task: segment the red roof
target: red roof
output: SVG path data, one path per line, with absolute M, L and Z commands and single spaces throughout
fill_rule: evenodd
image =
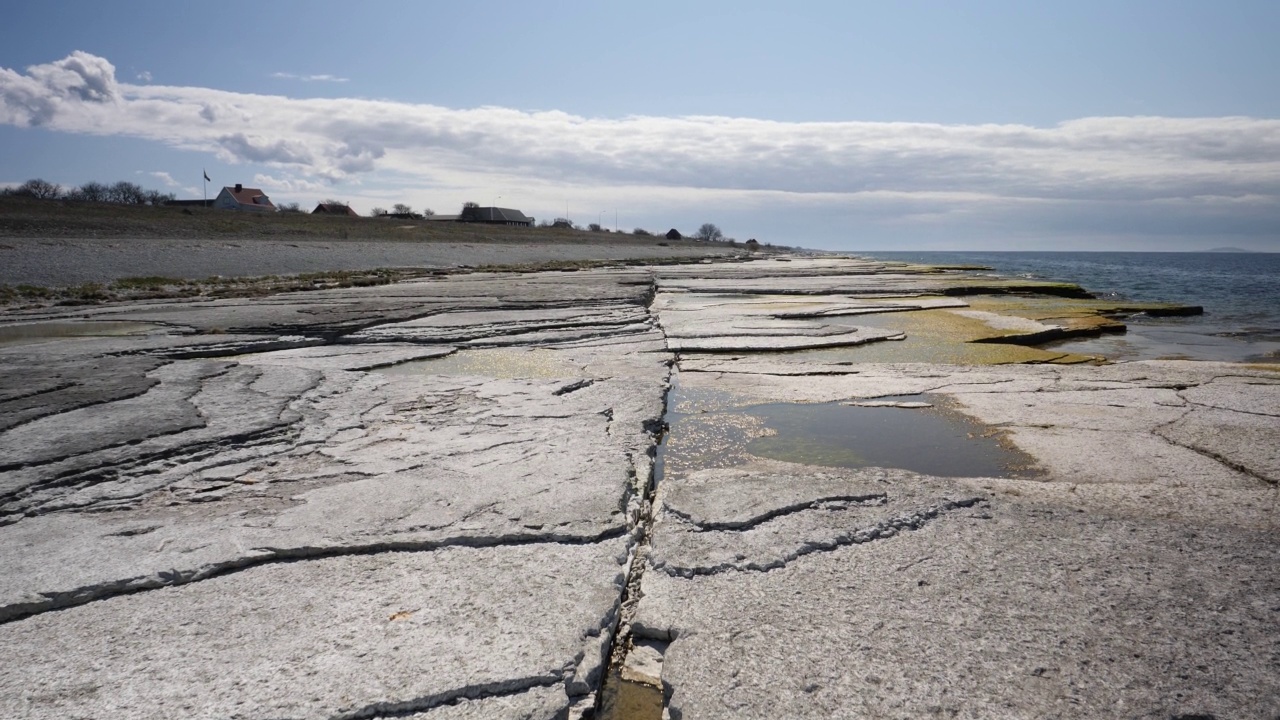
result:
M 248 205 L 253 205 L 269 207 L 275 206 L 261 189 L 239 186 L 239 189 L 230 186 L 224 188 L 238 203 Z

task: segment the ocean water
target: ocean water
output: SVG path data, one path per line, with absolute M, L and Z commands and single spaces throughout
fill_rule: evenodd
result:
M 877 252 L 857 253 L 864 257 L 931 264 L 981 265 L 992 269 L 974 273 L 1073 282 L 1102 298 L 1147 302 L 1170 302 L 1204 307 L 1204 315 L 1183 318 L 1155 318 L 1138 316 L 1127 319 L 1129 333 L 1095 339 L 1059 343 L 1053 346 L 1068 351 L 1102 355 L 1117 360 L 1168 358 L 1280 363 L 1280 253 L 1034 252 Z

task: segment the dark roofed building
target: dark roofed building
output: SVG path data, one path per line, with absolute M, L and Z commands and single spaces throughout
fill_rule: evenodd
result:
M 493 207 L 466 207 L 458 219 L 463 222 L 474 222 L 515 226 L 534 226 L 534 219 L 525 215 L 521 211 L 513 209 Z
M 311 214 L 329 214 L 334 215 L 358 217 L 358 214 L 349 205 L 340 203 L 319 203 Z
M 665 237 L 670 240 L 678 240 L 682 239 L 682 235 L 675 229 L 673 228 L 666 233 Z

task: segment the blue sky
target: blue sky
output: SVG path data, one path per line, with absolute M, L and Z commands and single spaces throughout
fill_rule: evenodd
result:
M 516 207 L 542 219 L 567 213 L 576 221 L 662 230 L 716 222 L 732 237 L 836 249 L 1110 249 L 1195 250 L 1227 245 L 1280 252 L 1280 43 L 1280 3 L 1272 2 L 846 2 L 450 3 L 423 2 L 202 4 L 147 2 L 17 4 L 0 27 L 0 184 L 40 177 L 66 185 L 123 179 L 199 198 L 201 168 L 220 186 L 239 182 L 264 188 L 277 202 L 346 199 L 361 211 L 398 202 L 451 214 L 465 200 Z

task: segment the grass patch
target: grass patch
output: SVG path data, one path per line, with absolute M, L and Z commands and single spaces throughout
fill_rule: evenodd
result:
M 171 286 L 180 286 L 186 284 L 186 280 L 160 276 L 145 276 L 141 277 L 128 277 L 115 280 L 111 285 L 112 289 L 125 290 L 135 289 L 146 290 L 156 290 Z

